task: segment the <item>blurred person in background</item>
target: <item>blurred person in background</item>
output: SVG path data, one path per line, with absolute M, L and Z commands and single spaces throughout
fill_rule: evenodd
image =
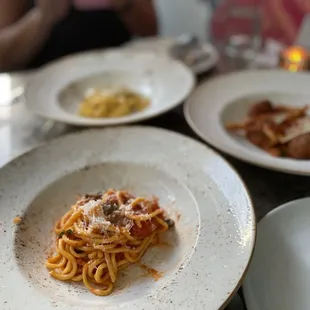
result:
M 157 31 L 157 24 L 156 15 L 152 0 L 38 0 L 34 1 L 24 0 L 0 0 L 0 71 L 18 70 L 28 68 L 34 68 L 65 55 L 92 49 L 118 46 L 129 40 L 133 35 L 142 36 L 155 35 Z
M 232 3 L 239 6 L 247 6 L 252 5 L 261 8 L 262 16 L 262 35 L 263 39 L 271 38 L 287 45 L 293 45 L 297 37 L 300 27 L 305 16 L 310 13 L 310 0 L 225 0 L 217 7 L 212 18 L 211 25 L 211 31 L 213 38 L 218 39 L 225 35 L 226 32 L 235 27 L 240 29 L 240 25 L 236 25 L 241 22 L 244 32 L 248 31 L 249 35 L 253 30 L 253 25 L 250 21 L 246 22 L 243 21 L 239 18 L 224 21 L 220 16 L 227 16 L 227 11 Z

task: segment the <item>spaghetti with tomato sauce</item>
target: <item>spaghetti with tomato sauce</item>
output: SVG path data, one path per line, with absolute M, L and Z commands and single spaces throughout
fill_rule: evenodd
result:
M 50 270 L 50 275 L 59 280 L 81 282 L 94 294 L 104 296 L 112 293 L 119 271 L 134 263 L 139 262 L 149 246 L 157 242 L 159 234 L 168 230 L 174 223 L 170 219 L 166 219 L 166 215 L 163 209 L 159 207 L 157 198 L 147 199 L 140 197 L 136 197 L 125 191 L 109 190 L 103 194 L 91 195 L 86 195 L 77 201 L 63 217 L 56 223 L 54 230 L 56 237 L 56 249 L 55 254 L 47 259 L 46 266 Z

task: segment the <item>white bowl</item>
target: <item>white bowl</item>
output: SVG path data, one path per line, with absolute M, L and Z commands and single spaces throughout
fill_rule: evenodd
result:
M 258 230 L 256 246 L 251 264 L 243 286 L 244 294 L 248 310 L 306 310 L 310 309 L 310 296 L 309 292 L 310 282 L 310 245 L 309 241 L 310 237 L 310 198 L 299 199 L 283 205 L 272 211 L 258 224 Z
M 25 90 L 26 106 L 34 113 L 50 119 L 70 124 L 82 126 L 99 126 L 123 124 L 141 121 L 161 114 L 175 107 L 187 97 L 195 85 L 195 78 L 189 69 L 181 63 L 166 57 L 156 55 L 152 53 L 132 51 L 120 49 L 113 49 L 105 51 L 89 52 L 66 57 L 43 68 L 31 79 Z M 77 114 L 78 106 L 83 99 L 86 86 L 98 87 L 128 88 L 142 93 L 150 98 L 150 106 L 139 112 L 118 118 L 86 118 Z
M 87 131 L 62 137 L 29 152 L 0 169 L 0 253 L 1 257 L 0 272 L 1 285 L 0 300 L 7 302 L 6 307 L 11 310 L 26 309 L 72 309 L 102 309 L 117 310 L 121 308 L 141 310 L 176 309 L 200 309 L 217 310 L 224 307 L 239 287 L 250 260 L 254 246 L 256 230 L 254 209 L 245 186 L 235 171 L 217 154 L 202 144 L 172 132 L 148 127 L 123 127 L 100 130 Z M 161 205 L 175 221 L 177 227 L 165 237 L 170 245 L 166 250 L 161 247 L 150 249 L 143 259 L 151 267 L 164 272 L 164 276 L 156 282 L 149 277 L 142 277 L 137 268 L 130 268 L 118 278 L 116 290 L 110 296 L 100 297 L 93 295 L 81 285 L 51 279 L 45 267 L 45 261 L 53 243 L 52 227 L 76 199 L 76 195 L 112 188 L 128 190 L 138 195 L 158 197 Z M 18 226 L 11 224 L 15 216 L 22 216 L 22 222 Z
M 295 107 L 300 107 L 310 103 L 309 73 L 292 73 L 282 70 L 258 70 L 256 71 L 245 71 L 219 76 L 202 84 L 191 94 L 184 107 L 184 112 L 187 122 L 196 133 L 204 140 L 220 150 L 243 161 L 270 169 L 293 174 L 310 175 L 310 160 L 300 160 L 289 158 L 274 157 L 263 150 L 252 144 L 243 137 L 239 137 L 228 132 L 225 128 L 226 123 L 243 121 L 248 111 L 249 106 L 258 100 L 267 99 L 275 103 Z

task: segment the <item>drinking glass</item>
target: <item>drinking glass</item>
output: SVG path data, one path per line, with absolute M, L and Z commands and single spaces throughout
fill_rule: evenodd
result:
M 223 71 L 232 71 L 249 68 L 252 63 L 260 52 L 262 48 L 262 36 L 261 38 L 262 27 L 261 12 L 259 0 L 225 0 L 221 1 L 217 1 L 211 24 L 212 41 L 220 53 L 220 69 Z

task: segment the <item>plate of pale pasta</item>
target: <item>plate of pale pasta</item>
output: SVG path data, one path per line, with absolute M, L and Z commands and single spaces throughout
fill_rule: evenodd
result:
M 134 51 L 123 49 L 114 49 L 110 50 L 82 53 L 77 55 L 66 57 L 47 66 L 37 72 L 32 78 L 25 91 L 26 106 L 34 113 L 53 120 L 80 126 L 94 126 L 113 125 L 137 122 L 157 116 L 175 107 L 183 101 L 191 91 L 195 83 L 194 76 L 186 66 L 179 62 L 150 52 Z

